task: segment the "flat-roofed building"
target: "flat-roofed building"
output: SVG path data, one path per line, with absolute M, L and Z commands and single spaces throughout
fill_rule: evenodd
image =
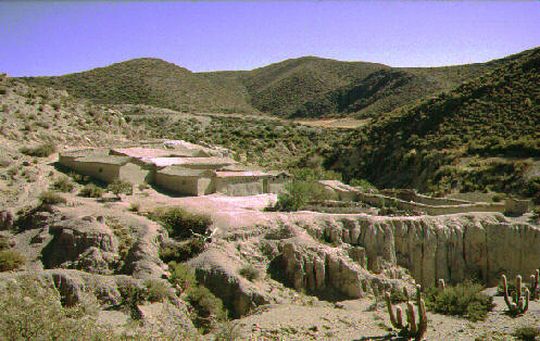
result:
M 265 193 L 265 180 L 271 175 L 260 171 L 216 171 L 215 187 L 216 192 L 232 196 L 242 196 L 255 195 Z
M 215 189 L 213 180 L 215 176 L 215 172 L 213 170 L 203 169 L 192 169 L 174 166 L 169 166 L 155 172 L 154 182 L 157 186 L 165 190 L 179 195 L 190 196 L 197 196 L 214 193 Z
M 109 183 L 118 180 L 128 181 L 134 184 L 139 184 L 152 182 L 152 171 L 144 168 L 132 162 L 130 157 L 114 155 L 107 155 L 91 154 L 84 156 L 78 157 L 72 160 L 70 157 L 60 158 L 60 163 L 65 166 L 75 171 L 80 174 L 92 177 L 99 180 Z

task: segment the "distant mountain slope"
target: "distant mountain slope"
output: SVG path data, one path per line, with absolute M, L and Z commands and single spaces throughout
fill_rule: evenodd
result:
M 314 57 L 303 57 L 269 65 L 249 72 L 243 75 L 242 79 L 251 96 L 251 104 L 260 111 L 282 116 L 290 116 L 302 105 L 308 101 L 314 100 L 328 92 L 347 85 L 356 80 L 365 78 L 374 72 L 385 69 L 390 69 L 389 67 L 381 64 L 358 62 L 344 62 Z
M 98 103 L 112 103 L 146 104 L 183 111 L 198 112 L 262 112 L 285 117 L 301 117 L 348 116 L 372 117 L 456 86 L 466 79 L 480 74 L 491 67 L 487 64 L 478 64 L 462 66 L 434 68 L 393 68 L 380 64 L 360 62 L 345 62 L 314 57 L 305 57 L 287 60 L 250 71 L 231 71 L 196 73 L 162 60 L 150 58 L 136 59 L 84 72 L 57 77 L 32 77 L 23 79 L 29 82 L 67 90 L 74 96 L 90 99 Z
M 359 78 L 343 87 L 337 88 L 322 95 L 297 107 L 291 116 L 298 117 L 318 117 L 330 114 L 347 115 L 352 115 L 359 118 L 376 116 L 379 114 L 389 112 L 401 106 L 455 87 L 465 80 L 478 75 L 489 69 L 491 65 L 485 64 L 474 64 L 469 65 L 434 68 L 394 68 L 382 69 L 372 73 L 363 79 Z
M 492 64 L 493 68 L 482 76 L 466 82 L 454 90 L 423 101 L 415 106 L 403 107 L 389 114 L 377 117 L 367 129 L 357 131 L 347 139 L 348 145 L 338 145 L 336 153 L 329 158 L 328 163 L 345 174 L 347 178 L 365 177 L 383 187 L 414 187 L 424 190 L 447 191 L 460 189 L 471 190 L 487 188 L 509 192 L 528 194 L 540 193 L 540 178 L 528 175 L 528 170 L 535 161 L 527 158 L 540 158 L 540 47 L 505 59 Z
M 221 111 L 225 110 L 246 111 L 252 110 L 251 106 L 246 102 L 242 87 L 238 89 L 230 85 L 225 78 L 220 82 L 193 73 L 186 69 L 159 59 L 144 58 L 131 60 L 84 72 L 71 74 L 59 77 L 46 77 L 24 78 L 30 82 L 67 90 L 76 97 L 87 98 L 98 103 L 118 104 L 123 103 L 153 105 L 183 111 Z

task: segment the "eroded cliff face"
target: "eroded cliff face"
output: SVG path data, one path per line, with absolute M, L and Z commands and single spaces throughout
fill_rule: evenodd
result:
M 302 227 L 312 236 L 317 239 L 365 248 L 367 270 L 378 274 L 382 269 L 381 264 L 394 264 L 408 269 L 415 280 L 424 286 L 433 286 L 439 278 L 443 278 L 448 282 L 460 282 L 466 279 L 477 279 L 489 285 L 497 285 L 500 274 L 505 273 L 511 277 L 517 274 L 529 275 L 540 265 L 540 228 L 529 224 L 509 222 L 503 215 L 496 213 L 475 213 L 432 217 L 428 216 L 414 217 L 382 217 L 362 215 L 326 215 L 300 214 L 290 217 L 288 223 Z
M 496 286 L 502 272 L 511 277 L 517 274 L 530 275 L 540 264 L 540 228 L 527 224 L 512 223 L 499 213 L 474 213 L 439 216 L 391 217 L 363 215 L 342 215 L 307 212 L 276 213 L 257 224 L 235 225 L 217 235 L 215 242 L 209 244 L 207 250 L 189 263 L 197 269 L 198 279 L 223 300 L 235 316 L 244 316 L 256 305 L 279 302 L 281 293 L 276 283 L 324 299 L 337 300 L 364 297 L 369 294 L 379 294 L 392 288 L 399 289 L 404 286 L 412 288 L 414 281 L 425 287 L 434 286 L 441 277 L 448 283 L 457 283 L 469 279 L 479 280 L 489 286 Z M 240 269 L 247 264 L 255 265 L 261 271 L 262 279 L 253 282 L 242 277 Z

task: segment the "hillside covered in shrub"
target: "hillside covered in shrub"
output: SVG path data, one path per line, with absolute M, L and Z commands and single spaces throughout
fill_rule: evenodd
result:
M 366 178 L 380 186 L 387 187 L 411 187 L 426 191 L 445 192 L 456 190 L 472 191 L 485 189 L 537 197 L 540 192 L 540 182 L 537 171 L 540 148 L 540 49 L 536 48 L 508 58 L 497 64 L 495 68 L 482 76 L 466 82 L 453 90 L 423 101 L 416 105 L 398 109 L 387 115 L 377 117 L 370 126 L 356 131 L 336 145 L 336 149 L 327 160 L 328 166 L 343 173 L 346 178 Z
M 463 81 L 479 74 L 490 68 L 493 63 L 433 68 L 394 68 L 381 64 L 362 62 L 345 62 L 315 57 L 303 57 L 283 61 L 249 71 L 230 71 L 195 73 L 184 68 L 159 59 L 145 58 L 131 60 L 83 72 L 57 77 L 35 77 L 23 78 L 28 82 L 66 90 L 76 97 L 86 98 L 101 104 L 144 104 L 186 112 L 263 113 L 286 117 L 305 117 L 344 116 L 373 117 L 456 86 Z

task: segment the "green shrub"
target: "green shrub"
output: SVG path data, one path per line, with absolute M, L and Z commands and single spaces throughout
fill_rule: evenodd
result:
M 189 290 L 188 289 L 197 285 L 197 279 L 196 281 L 194 270 L 186 264 L 172 262 L 168 264 L 171 274 L 169 281 L 174 285 L 178 285 L 183 291 Z
M 147 300 L 151 302 L 160 302 L 169 296 L 169 286 L 164 281 L 158 280 L 146 280 L 145 284 L 147 291 Z
M 202 329 L 203 333 L 210 331 L 213 325 L 217 322 L 226 320 L 227 315 L 221 300 L 211 293 L 206 287 L 200 286 L 190 288 L 187 292 L 186 299 L 196 311 L 197 316 L 191 318 L 197 328 Z
M 286 186 L 286 192 L 278 195 L 278 200 L 274 208 L 275 210 L 282 211 L 296 211 L 302 209 L 308 202 L 335 199 L 335 195 L 329 193 L 324 190 L 324 188 L 314 181 L 294 181 L 287 185 Z
M 56 152 L 56 146 L 52 143 L 45 143 L 35 147 L 24 147 L 20 149 L 20 152 L 26 155 L 38 157 L 47 157 Z
M 377 188 L 367 180 L 365 179 L 352 179 L 349 183 L 350 185 L 354 187 L 358 187 L 363 190 L 376 190 Z
M 493 202 L 501 202 L 503 200 L 503 196 L 502 196 L 498 194 L 497 194 L 493 196 L 492 199 Z
M 488 313 L 493 307 L 493 298 L 481 292 L 483 288 L 481 285 L 467 281 L 454 286 L 449 286 L 443 290 L 439 288 L 432 288 L 426 291 L 426 305 L 428 309 L 440 314 L 462 316 L 472 321 L 484 320 Z
M 7 271 L 15 270 L 21 267 L 25 262 L 25 257 L 21 254 L 14 250 L 4 250 L 0 252 L 0 272 Z
M 74 185 L 71 181 L 67 176 L 62 176 L 55 180 L 51 186 L 51 190 L 52 189 L 63 192 L 70 192 L 74 189 Z
M 210 217 L 206 215 L 191 213 L 179 207 L 173 207 L 171 208 L 161 208 L 154 211 L 150 216 L 153 219 L 160 222 L 167 230 L 171 237 L 180 238 L 182 239 L 191 237 L 193 233 L 205 234 L 212 223 L 212 221 Z
M 244 277 L 250 281 L 253 281 L 258 279 L 260 275 L 259 270 L 252 265 L 250 264 L 244 266 L 239 270 L 239 274 Z
M 540 337 L 540 330 L 538 327 L 528 326 L 523 326 L 525 327 L 520 327 L 516 328 L 512 334 L 515 337 L 519 340 L 527 341 L 531 341 L 538 340 Z
M 129 182 L 117 179 L 107 186 L 107 191 L 109 191 L 112 193 L 119 199 L 121 194 L 130 195 L 133 193 L 133 184 Z
M 60 195 L 59 194 L 52 191 L 43 191 L 39 196 L 40 203 L 43 205 L 49 205 L 64 204 L 67 202 L 65 198 Z
M 167 263 L 172 261 L 181 262 L 186 261 L 194 257 L 204 251 L 206 243 L 203 239 L 199 238 L 192 238 L 185 241 L 183 241 L 176 244 L 171 244 L 163 247 L 160 251 L 160 257 L 163 261 Z
M 9 239 L 9 238 L 4 236 L 0 236 L 0 251 L 5 250 L 10 248 Z
M 104 190 L 100 187 L 99 187 L 94 184 L 86 184 L 79 192 L 79 196 L 85 197 L 96 198 L 100 198 L 103 196 Z

